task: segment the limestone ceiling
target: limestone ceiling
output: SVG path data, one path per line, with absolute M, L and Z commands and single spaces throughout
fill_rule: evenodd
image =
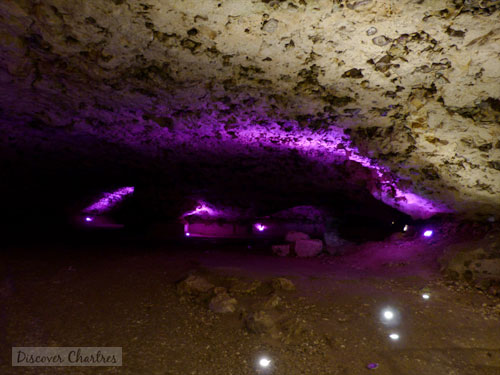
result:
M 294 187 L 317 180 L 322 189 L 336 190 L 362 186 L 377 198 L 413 216 L 425 217 L 442 212 L 471 213 L 489 216 L 500 213 L 500 1 L 397 1 L 367 0 L 352 1 L 162 0 L 3 0 L 0 5 L 0 87 L 1 145 L 7 151 L 21 147 L 48 150 L 61 143 L 83 157 L 89 150 L 88 139 L 133 150 L 158 170 L 164 165 L 186 162 L 222 168 L 220 160 L 231 160 L 231 166 L 220 175 L 239 168 L 238 175 L 288 178 Z

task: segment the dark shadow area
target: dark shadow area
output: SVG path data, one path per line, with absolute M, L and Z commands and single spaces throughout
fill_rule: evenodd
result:
M 136 236 L 145 235 L 151 226 L 159 222 L 176 222 L 183 213 L 193 208 L 196 203 L 195 197 L 201 197 L 215 206 L 221 205 L 248 210 L 255 218 L 267 216 L 281 210 L 301 205 L 310 205 L 327 209 L 335 219 L 337 228 L 345 239 L 357 242 L 382 239 L 401 228 L 401 223 L 408 223 L 409 217 L 373 198 L 367 188 L 369 172 L 359 165 L 354 170 L 365 176 L 360 179 L 353 179 L 348 176 L 353 170 L 352 162 L 326 165 L 302 156 L 292 150 L 272 149 L 266 152 L 255 150 L 255 157 L 238 156 L 234 150 L 225 156 L 219 152 L 207 152 L 203 160 L 187 157 L 197 151 L 192 144 L 192 150 L 184 149 L 183 153 L 172 151 L 157 157 L 144 154 L 129 148 L 87 136 L 82 138 L 63 129 L 53 128 L 44 133 L 26 124 L 26 133 L 15 149 L 13 144 L 4 144 L 0 169 L 3 179 L 0 189 L 2 200 L 2 227 L 6 239 L 10 237 L 14 240 L 30 237 L 41 239 L 71 238 L 75 233 L 72 219 L 103 192 L 121 186 L 135 186 L 134 196 L 109 214 L 114 221 L 125 224 L 124 232 Z M 54 147 L 49 149 L 42 147 L 42 140 L 48 135 L 54 139 Z M 175 232 L 170 236 L 176 238 L 182 232 Z

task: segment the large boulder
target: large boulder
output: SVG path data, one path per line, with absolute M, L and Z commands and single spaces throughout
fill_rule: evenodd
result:
M 303 240 L 299 240 L 295 242 L 295 252 L 298 257 L 312 257 L 318 255 L 323 249 L 323 242 L 320 240 L 315 240 L 305 239 Z
M 468 282 L 475 287 L 488 292 L 496 296 L 500 287 L 500 250 L 495 242 L 483 242 L 481 247 L 472 247 L 450 248 L 440 260 L 442 267 L 442 271 L 450 278 L 456 280 L 463 280 Z
M 247 315 L 244 319 L 245 325 L 248 330 L 253 333 L 269 333 L 273 332 L 277 330 L 277 324 L 275 319 L 271 313 L 264 311 L 256 311 L 258 312 L 253 312 Z
M 285 239 L 286 241 L 291 243 L 295 242 L 299 240 L 306 240 L 310 239 L 309 235 L 305 233 L 301 232 L 293 231 L 291 231 L 286 234 Z
M 452 279 L 461 279 L 470 281 L 473 277 L 472 271 L 470 265 L 473 263 L 487 258 L 487 252 L 482 248 L 478 248 L 473 250 L 463 250 L 457 251 L 451 250 L 440 259 L 440 262 L 442 266 L 442 270 L 446 275 Z
M 179 294 L 197 295 L 204 294 L 210 292 L 215 286 L 201 276 L 197 275 L 190 275 L 177 285 L 177 290 Z
M 209 305 L 210 310 L 216 313 L 232 313 L 236 311 L 237 300 L 224 292 L 219 294 L 218 294 L 210 300 Z
M 294 283 L 290 280 L 286 278 L 280 277 L 276 278 L 274 278 L 271 282 L 273 289 L 276 291 L 284 290 L 285 291 L 295 291 L 295 287 Z
M 486 277 L 500 280 L 500 257 L 495 259 L 484 259 L 476 261 L 471 263 L 470 268 L 473 273 L 482 277 Z

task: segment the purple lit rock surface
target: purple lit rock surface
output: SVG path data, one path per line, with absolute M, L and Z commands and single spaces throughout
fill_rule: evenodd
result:
M 231 220 L 240 219 L 248 216 L 248 214 L 241 209 L 236 207 L 230 207 L 222 205 L 218 205 L 216 206 L 202 200 L 198 200 L 196 206 L 192 209 L 182 214 L 182 218 L 187 221 L 200 220 L 213 220 L 222 219 Z
M 109 193 L 104 193 L 102 198 L 88 207 L 82 212 L 86 213 L 102 214 L 111 210 L 118 204 L 123 201 L 126 197 L 134 193 L 134 187 L 123 187 L 113 192 Z M 86 221 L 93 221 L 90 217 L 86 217 Z M 91 220 L 87 220 L 90 218 Z
M 500 150 L 498 124 L 500 120 L 499 45 L 495 42 L 498 12 L 492 15 L 482 8 L 450 1 L 448 12 L 461 17 L 428 17 L 428 7 L 415 2 L 393 2 L 389 10 L 386 2 L 361 2 L 358 9 L 342 9 L 338 2 L 319 0 L 317 5 L 305 1 L 284 11 L 285 3 L 236 0 L 229 2 L 163 2 L 152 0 L 146 5 L 139 2 L 97 0 L 66 2 L 52 0 L 40 2 L 3 1 L 0 11 L 2 22 L 0 52 L 0 149 L 9 174 L 22 176 L 21 168 L 12 167 L 22 162 L 37 170 L 39 162 L 51 170 L 100 170 L 94 178 L 124 179 L 133 174 L 146 184 L 166 186 L 180 195 L 211 191 L 214 198 L 225 198 L 229 191 L 241 190 L 239 202 L 253 200 L 252 191 L 301 192 L 307 196 L 319 191 L 332 197 L 359 197 L 367 194 L 415 218 L 427 218 L 438 213 L 491 215 L 500 212 Z M 373 19 L 383 19 L 376 34 L 388 44 L 375 43 L 365 31 L 373 26 Z M 461 38 L 446 32 L 458 20 L 464 34 Z M 178 214 L 193 209 L 180 207 Z M 425 28 L 415 21 L 425 19 Z M 269 21 L 261 28 L 264 17 Z
M 208 206 L 209 205 L 203 202 L 199 202 L 198 206 L 194 209 L 183 214 L 183 217 L 191 216 L 212 217 L 218 217 L 220 216 L 219 212 L 215 209 Z
M 310 240 L 296 240 L 294 250 L 298 257 L 312 257 L 318 255 L 323 249 L 323 242 L 320 240 L 308 239 Z

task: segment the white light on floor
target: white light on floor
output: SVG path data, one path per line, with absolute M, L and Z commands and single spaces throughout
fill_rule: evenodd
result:
M 424 293 L 423 295 L 422 293 L 422 298 L 426 300 L 430 299 L 430 295 L 428 293 Z
M 393 333 L 389 335 L 389 338 L 394 341 L 400 340 L 398 339 L 400 338 L 399 334 L 395 333 Z
M 379 314 L 379 318 L 382 324 L 389 326 L 395 327 L 399 325 L 401 322 L 401 316 L 400 312 L 396 309 L 390 306 L 386 306 L 385 308 L 381 309 Z
M 270 359 L 264 357 L 259 360 L 259 365 L 264 368 L 266 368 L 270 365 L 271 361 Z
M 433 235 L 433 231 L 431 230 L 426 230 L 423 234 L 424 237 L 431 237 Z
M 394 313 L 390 310 L 385 310 L 383 313 L 383 315 L 384 319 L 388 320 L 392 320 L 394 317 Z

